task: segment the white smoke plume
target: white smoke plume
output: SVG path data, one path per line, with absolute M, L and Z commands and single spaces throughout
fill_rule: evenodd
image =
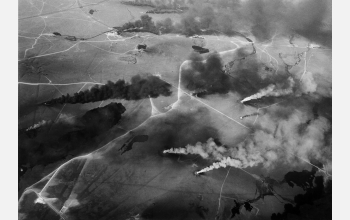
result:
M 224 157 L 221 161 L 213 163 L 212 165 L 201 170 L 195 173 L 198 174 L 210 171 L 216 169 L 218 169 L 222 167 L 224 168 L 228 166 L 230 166 L 238 168 L 243 168 L 242 165 L 241 161 L 234 159 L 233 159 L 229 157 Z
M 217 162 L 213 163 L 212 165 L 197 172 L 197 174 L 205 172 L 222 167 L 232 166 L 238 168 L 252 167 L 261 164 L 267 169 L 273 168 L 277 162 L 281 163 L 285 163 L 291 166 L 298 166 L 309 162 L 311 158 L 317 159 L 324 164 L 331 164 L 331 146 L 325 145 L 325 135 L 331 126 L 328 120 L 324 117 L 320 117 L 309 122 L 306 115 L 299 111 L 295 110 L 294 114 L 286 119 L 277 119 L 269 114 L 261 120 L 266 120 L 270 122 L 271 126 L 263 129 L 258 129 L 253 133 L 244 141 L 232 147 L 222 147 L 212 143 L 212 137 L 204 144 L 198 143 L 194 146 L 189 145 L 185 148 L 175 149 L 170 149 L 169 152 L 188 154 L 188 153 L 201 155 L 204 159 L 210 157 Z M 331 174 L 331 168 L 328 167 L 327 172 Z M 323 172 L 326 169 L 320 168 Z M 266 122 L 261 123 L 266 124 Z
M 271 92 L 275 89 L 275 85 L 269 85 L 268 87 L 261 90 L 257 93 L 251 96 L 245 98 L 240 102 L 243 103 L 244 103 L 244 102 L 252 100 L 261 98 L 265 96 Z
M 43 120 L 41 121 L 40 121 L 36 124 L 33 125 L 26 129 L 26 131 L 27 131 L 31 130 L 36 129 L 45 125 L 51 122 L 50 120 L 48 121 Z
M 300 81 L 301 81 L 301 88 L 304 93 L 311 93 L 316 92 L 317 87 L 317 83 L 315 81 L 311 72 L 306 72 L 302 77 Z
M 209 157 L 211 157 L 217 160 L 221 160 L 223 157 L 222 155 L 227 152 L 227 148 L 224 146 L 219 146 L 215 143 L 213 138 L 209 138 L 206 143 L 197 142 L 195 145 L 188 145 L 184 148 L 173 148 L 166 150 L 162 151 L 164 152 L 162 153 L 186 154 L 184 155 L 191 154 L 195 154 L 199 155 L 203 158 L 206 159 Z
M 72 125 L 73 124 L 76 122 L 76 118 L 74 117 L 77 117 L 70 114 L 67 114 L 61 113 L 57 121 Z
M 274 96 L 276 97 L 290 94 L 293 92 L 293 88 L 295 84 L 294 79 L 290 77 L 289 76 L 288 81 L 289 84 L 287 89 L 276 89 L 277 86 L 273 84 L 269 85 L 268 87 L 261 90 L 257 93 L 251 96 L 245 98 L 240 102 L 243 103 L 251 100 L 258 99 L 259 99 L 263 97 Z
M 56 122 L 58 121 L 63 123 L 70 124 L 74 124 L 75 122 L 75 116 L 69 115 L 71 114 L 67 114 L 61 113 L 63 114 L 60 114 Z M 42 127 L 55 122 L 51 121 L 52 120 L 43 120 L 41 121 L 40 121 L 36 124 L 33 125 L 26 129 L 26 131 L 28 131 Z

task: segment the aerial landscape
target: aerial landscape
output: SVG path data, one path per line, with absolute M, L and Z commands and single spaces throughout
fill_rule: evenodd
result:
M 18 218 L 22 220 L 83 220 L 210 219 L 214 220 L 239 219 L 332 219 L 332 0 L 18 0 Z

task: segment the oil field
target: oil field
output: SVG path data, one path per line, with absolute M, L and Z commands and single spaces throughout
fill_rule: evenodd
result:
M 332 219 L 332 2 L 327 0 L 284 1 L 272 0 L 86 0 L 20 0 L 18 11 L 18 103 L 19 107 L 18 120 L 19 184 L 18 213 L 19 219 L 81 220 L 192 219 Z

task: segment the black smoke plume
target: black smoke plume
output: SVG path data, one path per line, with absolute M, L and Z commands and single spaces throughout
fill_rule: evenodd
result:
M 234 200 L 235 205 L 231 210 L 231 217 L 230 217 L 231 219 L 235 217 L 236 215 L 240 215 L 240 210 L 243 205 L 247 212 L 248 210 L 250 213 L 253 208 L 250 204 L 249 202 L 236 202 L 238 201 Z
M 137 20 L 134 22 L 130 22 L 126 23 L 121 27 L 115 27 L 118 31 L 119 32 L 149 32 L 154 34 L 158 34 L 159 32 L 159 31 L 152 20 L 152 19 L 153 18 L 148 15 L 142 15 L 139 20 Z
M 266 0 L 257 1 L 253 0 L 242 1 L 236 0 L 211 0 L 204 2 L 201 0 L 196 0 L 190 5 L 190 9 L 182 15 L 180 23 L 174 24 L 168 20 L 167 22 L 158 22 L 156 27 L 166 30 L 164 33 L 180 33 L 189 36 L 197 34 L 214 34 L 237 35 L 237 31 L 248 28 L 258 41 L 265 41 L 271 39 L 276 33 L 292 34 L 296 34 L 307 38 L 312 41 L 319 43 L 325 46 L 331 47 L 332 42 L 331 0 L 316 0 L 294 1 Z
M 209 55 L 205 62 L 199 54 L 192 54 L 189 59 L 190 61 L 190 68 L 184 69 L 182 73 L 182 83 L 188 90 L 193 91 L 196 96 L 203 96 L 213 94 L 226 94 L 231 91 L 236 92 L 242 96 L 248 96 L 256 93 L 261 89 L 266 87 L 271 84 L 282 84 L 282 89 L 284 84 L 287 84 L 289 75 L 285 74 L 276 74 L 270 77 L 263 77 L 264 65 L 258 61 L 255 54 L 244 53 L 244 48 L 238 50 L 236 55 L 240 58 L 235 60 L 235 67 L 229 75 L 223 71 L 223 62 L 219 55 L 215 53 Z M 243 55 L 243 59 L 241 59 Z
M 41 179 L 41 176 L 32 176 L 33 172 L 26 172 L 27 170 L 38 169 L 42 169 L 46 166 L 64 161 L 69 157 L 74 157 L 84 153 L 88 153 L 96 149 L 100 142 L 98 138 L 104 135 L 118 123 L 122 117 L 122 115 L 126 110 L 124 106 L 120 103 L 111 103 L 103 107 L 90 110 L 86 112 L 83 116 L 75 118 L 74 122 L 60 121 L 56 122 L 50 121 L 40 127 L 29 130 L 19 130 L 19 157 L 18 161 L 19 173 L 19 181 L 21 181 L 23 175 L 24 177 L 24 182 L 20 183 L 19 190 L 22 190 L 31 184 Z M 34 131 L 36 135 L 32 135 Z M 104 137 L 106 140 L 108 137 Z
M 325 185 L 323 176 L 317 176 L 313 178 L 314 184 L 306 190 L 306 194 L 299 194 L 294 197 L 294 201 L 295 205 L 289 203 L 284 205 L 284 209 L 283 213 L 273 213 L 270 220 L 279 220 L 288 219 L 294 217 L 312 219 L 332 219 L 332 181 L 328 180 Z M 301 209 L 307 204 L 308 209 Z
M 189 69 L 183 70 L 182 75 L 183 85 L 191 91 L 196 91 L 197 95 L 212 94 L 217 93 L 221 94 L 225 94 L 229 92 L 230 86 L 230 77 L 223 72 L 223 67 L 221 59 L 216 53 L 210 55 L 206 61 L 202 60 L 202 58 L 198 55 L 194 54 L 190 57 L 191 63 L 191 68 Z
M 42 103 L 42 104 L 46 105 L 50 105 L 68 103 L 72 104 L 79 103 L 85 103 L 101 101 L 109 99 L 114 99 L 137 100 L 147 98 L 155 98 L 161 95 L 166 96 L 170 96 L 172 92 L 170 89 L 171 85 L 163 81 L 158 77 L 150 75 L 143 78 L 139 75 L 137 75 L 132 77 L 130 83 L 126 82 L 123 80 L 119 80 L 114 83 L 108 80 L 107 84 L 100 86 L 96 85 L 89 90 L 81 91 L 71 96 L 68 94 L 52 100 Z
M 97 108 L 87 111 L 80 119 L 81 123 L 85 126 L 83 130 L 93 134 L 96 135 L 102 131 L 108 130 L 109 129 L 119 122 L 120 118 L 121 120 L 121 115 L 126 111 L 125 107 L 120 103 L 111 103 L 101 108 Z
M 181 22 L 175 23 L 169 18 L 155 22 L 147 15 L 141 16 L 141 19 L 134 22 L 128 22 L 121 27 L 117 27 L 118 31 L 133 32 L 149 32 L 157 34 L 160 33 L 176 33 L 188 36 L 199 34 L 224 34 L 228 36 L 242 35 L 239 31 L 248 29 L 247 33 L 251 33 L 259 42 L 270 40 L 276 34 L 300 35 L 312 41 L 331 48 L 332 42 L 331 0 L 313 0 L 297 1 L 263 0 L 259 1 L 253 0 L 242 1 L 238 0 L 211 0 L 204 2 L 201 0 L 195 0 L 188 3 L 189 9 L 186 13 L 181 14 Z

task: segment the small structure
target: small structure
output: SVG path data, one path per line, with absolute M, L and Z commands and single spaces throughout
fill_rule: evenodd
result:
M 97 12 L 97 10 L 91 9 L 89 10 L 89 14 L 93 15 L 94 12 Z
M 198 35 L 194 35 L 189 38 L 195 38 L 204 39 L 204 37 Z
M 74 36 L 68 36 L 64 38 L 68 40 L 71 41 L 77 41 L 77 38 Z
M 132 56 L 127 56 L 123 57 L 120 57 L 119 59 L 120 61 L 124 61 L 128 63 L 128 64 L 133 63 L 131 64 L 136 64 L 137 62 L 137 61 L 136 57 Z
M 138 50 L 145 50 L 147 47 L 147 45 L 145 44 L 138 44 L 137 47 Z
M 193 49 L 197 52 L 201 54 L 204 53 L 208 53 L 209 51 L 209 49 L 198 46 L 192 46 Z
M 246 37 L 244 38 L 249 42 L 253 43 L 253 42 L 250 38 Z
M 115 30 L 114 30 L 104 33 L 108 36 L 106 37 L 118 37 L 119 35 L 119 33 Z

